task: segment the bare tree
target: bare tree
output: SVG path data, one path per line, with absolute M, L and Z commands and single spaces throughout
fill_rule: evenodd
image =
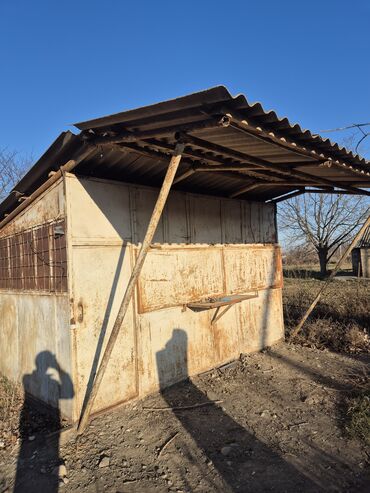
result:
M 19 181 L 29 168 L 32 162 L 31 158 L 26 158 L 22 157 L 15 151 L 10 151 L 6 149 L 0 149 L 0 202 L 3 201 L 18 181 Z
M 323 276 L 327 274 L 327 265 L 340 247 L 347 242 L 370 213 L 370 206 L 369 199 L 361 196 L 350 196 L 331 194 L 314 194 L 309 193 L 284 202 L 279 209 L 280 226 L 285 232 L 291 244 L 309 242 L 314 248 L 318 256 L 320 265 L 320 271 Z
M 342 142 L 345 147 L 349 149 L 352 149 L 354 153 L 363 155 L 366 153 L 366 149 L 364 147 L 364 143 L 366 144 L 370 135 L 370 122 L 368 123 L 356 123 L 352 124 L 342 127 L 332 129 L 324 130 L 320 130 L 319 133 L 341 132 L 343 131 L 347 133 L 346 137 L 342 139 Z

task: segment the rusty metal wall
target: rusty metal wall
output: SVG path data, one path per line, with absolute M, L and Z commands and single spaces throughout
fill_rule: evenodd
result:
M 199 245 L 175 245 L 165 244 L 152 250 L 148 254 L 138 282 L 137 297 L 137 305 L 138 313 L 144 313 L 169 307 L 178 306 L 201 300 L 205 297 L 219 297 L 272 288 L 282 288 L 282 276 L 280 266 L 280 248 L 275 245 Z M 136 246 L 135 251 L 136 256 L 139 250 Z
M 53 276 L 53 268 L 40 261 L 40 271 L 37 277 L 27 276 L 27 266 L 32 269 L 36 269 L 37 259 L 32 267 L 25 260 L 24 265 L 13 263 L 20 271 L 14 275 L 11 284 L 0 288 L 0 372 L 12 380 L 23 382 L 27 391 L 37 398 L 55 406 L 59 406 L 63 415 L 72 419 L 73 400 L 71 395 L 63 397 L 56 392 L 58 373 L 53 367 L 53 354 L 58 364 L 66 374 L 71 375 L 70 332 L 70 306 L 65 276 L 61 280 L 59 275 Z M 60 224 L 65 215 L 63 182 L 59 181 L 0 231 L 1 242 L 7 237 L 12 238 L 14 248 L 19 250 L 18 260 L 21 260 L 22 245 L 14 238 L 27 238 L 31 231 L 38 231 L 34 238 L 36 251 L 43 250 L 43 255 L 50 251 L 44 243 L 50 244 L 49 231 L 53 230 L 55 224 Z M 52 247 L 56 261 L 65 264 L 65 249 L 61 250 L 57 244 L 61 240 L 56 240 L 53 235 Z M 50 376 L 54 371 L 54 379 Z
M 65 201 L 64 196 L 64 190 L 61 179 L 42 194 L 28 207 L 22 211 L 10 222 L 3 227 L 0 231 L 0 237 L 12 235 L 24 230 L 32 228 L 36 225 L 43 224 L 50 221 L 55 221 L 64 216 Z
M 188 244 L 247 243 L 275 243 L 277 239 L 274 217 L 276 207 L 271 204 L 213 197 L 207 197 L 189 193 L 171 192 L 164 212 L 154 238 L 154 243 Z M 75 179 L 72 174 L 67 175 L 67 183 L 71 194 L 75 194 L 78 205 L 69 215 L 75 243 L 80 241 L 85 242 L 87 237 L 90 243 L 129 242 L 136 244 L 142 242 L 158 193 L 156 189 L 125 184 L 119 182 L 89 178 Z M 95 215 L 91 221 L 91 214 Z
M 183 311 L 182 307 L 174 307 L 163 310 L 157 310 L 138 316 L 138 354 L 139 394 L 142 396 L 171 384 L 239 357 L 241 353 L 253 352 L 275 343 L 283 338 L 283 329 L 281 289 L 260 290 L 257 298 L 241 302 L 230 309 L 219 321 L 211 325 L 214 309 L 194 312 L 189 309 Z M 183 364 L 179 367 L 181 359 Z
M 283 335 L 281 292 L 281 251 L 276 245 L 275 215 L 274 205 L 200 196 L 172 191 L 144 269 L 138 288 L 107 370 L 101 390 L 95 402 L 93 412 L 147 393 L 193 374 L 221 364 L 238 356 L 240 352 L 257 350 L 281 339 Z M 74 416 L 78 416 L 86 393 L 110 332 L 139 247 L 145 233 L 158 191 L 148 188 L 96 179 L 80 178 L 66 174 L 66 197 L 70 250 L 69 264 L 72 275 L 70 296 L 73 301 L 72 320 L 72 347 L 76 393 Z M 187 302 L 213 295 L 240 293 L 257 289 L 258 295 L 233 307 L 216 324 L 210 325 L 214 310 L 194 311 L 182 306 Z M 179 366 L 178 351 L 185 362 Z
M 81 245 L 73 248 L 72 256 L 73 274 L 73 311 L 71 331 L 74 363 L 74 382 L 76 395 L 74 417 L 78 418 L 87 387 L 92 376 L 96 371 L 98 362 L 103 352 L 127 284 L 131 270 L 130 248 L 100 245 L 91 247 Z M 96 399 L 95 409 L 102 409 L 117 402 L 137 396 L 136 371 L 137 358 L 135 313 L 132 304 L 127 313 L 123 327 L 119 336 L 109 364 L 109 368 L 104 377 L 101 389 Z

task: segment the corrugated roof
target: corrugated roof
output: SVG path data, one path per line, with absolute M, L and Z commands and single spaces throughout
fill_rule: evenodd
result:
M 265 110 L 260 102 L 249 103 L 246 97 L 242 94 L 233 97 L 225 86 L 218 86 L 206 90 L 163 102 L 75 124 L 80 130 L 95 129 L 113 129 L 115 125 L 124 125 L 128 128 L 155 128 L 158 123 L 170 122 L 174 125 L 191 121 L 195 121 L 192 109 L 195 115 L 198 111 L 201 119 L 201 112 L 207 109 L 207 113 L 216 112 L 224 105 L 227 110 L 241 112 L 244 118 L 251 119 L 263 129 L 274 134 L 279 137 L 286 138 L 298 145 L 314 150 L 318 153 L 326 153 L 339 159 L 344 159 L 358 165 L 368 165 L 367 161 L 360 156 L 351 152 L 328 139 L 312 133 L 306 129 L 302 129 L 298 123 L 290 123 L 287 117 L 280 118 L 274 110 Z M 189 115 L 185 120 L 183 112 L 188 111 Z
M 291 124 L 287 118 L 279 118 L 274 111 L 265 111 L 260 103 L 249 104 L 244 95 L 233 97 L 224 86 L 219 86 L 211 89 L 168 101 L 76 124 L 81 133 L 77 136 L 69 132 L 63 133 L 17 185 L 15 190 L 26 195 L 30 194 L 46 179 L 49 172 L 58 168 L 70 159 L 75 159 L 86 146 L 92 146 L 93 152 L 73 169 L 76 174 L 106 178 L 160 187 L 171 154 L 179 138 L 184 139 L 187 146 L 176 177 L 184 175 L 173 187 L 186 191 L 225 196 L 238 196 L 245 199 L 266 201 L 305 187 L 338 187 L 354 191 L 359 186 L 366 188 L 370 187 L 370 165 L 366 160 L 331 142 L 302 129 L 298 124 Z M 17 194 L 13 193 L 0 206 L 0 217 L 12 210 L 18 205 Z M 224 171 L 216 171 L 222 166 Z

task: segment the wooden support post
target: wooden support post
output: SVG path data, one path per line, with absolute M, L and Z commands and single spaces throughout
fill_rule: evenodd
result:
M 184 147 L 182 143 L 177 144 L 169 165 L 158 197 L 136 262 L 131 274 L 125 293 L 104 352 L 103 356 L 92 387 L 90 394 L 85 397 L 85 401 L 82 409 L 77 431 L 79 435 L 85 430 L 90 416 L 93 404 L 99 389 L 115 344 L 128 308 L 134 292 L 135 287 L 161 216 L 171 187 L 179 165 Z
M 176 184 L 182 181 L 195 173 L 197 171 L 193 168 L 190 168 L 173 181 L 173 184 Z
M 274 199 L 271 199 L 270 203 L 275 203 L 275 204 L 285 200 L 287 200 L 297 196 L 305 193 L 306 191 L 307 190 L 303 187 L 302 189 L 297 190 L 290 193 L 285 194 Z
M 253 183 L 248 185 L 229 195 L 230 198 L 234 198 L 245 193 L 254 189 L 264 184 L 259 181 L 258 183 Z
M 347 248 L 337 263 L 335 267 L 324 284 L 320 289 L 317 295 L 312 303 L 300 321 L 291 334 L 290 338 L 295 337 L 301 329 L 307 319 L 314 309 L 318 302 L 319 302 L 324 291 L 330 282 L 334 277 L 338 271 L 343 262 L 351 252 L 366 230 L 370 225 L 370 215 L 353 239 L 351 243 Z

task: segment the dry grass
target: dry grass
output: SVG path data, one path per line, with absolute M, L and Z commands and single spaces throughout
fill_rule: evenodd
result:
M 19 399 L 19 388 L 5 377 L 0 375 L 0 386 L 1 390 L 0 395 L 0 421 L 9 419 L 16 404 Z
M 67 422 L 60 423 L 59 414 L 51 413 L 49 408 L 40 405 L 37 401 L 25 400 L 25 395 L 21 384 L 16 384 L 0 374 L 0 442 L 3 442 L 5 446 L 13 446 L 21 436 L 29 436 L 37 434 L 45 434 L 59 429 L 61 425 L 64 426 Z M 19 425 L 22 420 L 22 426 Z
M 345 428 L 348 435 L 354 438 L 359 438 L 368 445 L 370 445 L 370 380 L 369 373 L 364 366 L 363 372 L 349 377 L 354 390 L 351 396 L 347 397 L 346 404 Z
M 347 411 L 348 423 L 346 428 L 349 435 L 354 438 L 359 438 L 365 442 L 366 444 L 370 446 L 370 390 L 367 391 L 351 399 Z
M 337 352 L 352 353 L 368 353 L 370 349 L 369 329 L 370 325 L 370 282 L 361 280 L 350 281 L 334 279 L 311 315 L 294 341 L 303 345 Z M 369 373 L 364 369 L 363 373 L 349 377 L 350 384 L 353 389 L 344 401 L 344 410 L 345 431 L 350 436 L 361 440 L 370 446 L 370 382 Z M 314 298 L 322 285 L 322 281 L 316 280 L 309 276 L 304 276 L 300 278 L 294 276 L 285 280 L 285 286 L 283 294 L 285 325 L 288 335 L 297 324 Z
M 18 434 L 19 411 L 23 402 L 23 391 L 19 386 L 11 382 L 5 377 L 0 375 L 0 438 L 6 442 L 15 442 Z
M 297 338 L 297 342 L 316 347 L 320 349 L 326 348 L 338 352 L 367 352 L 370 348 L 369 332 L 370 322 L 370 283 L 366 281 L 353 281 L 333 280 L 312 314 L 306 322 Z M 322 281 L 310 279 L 293 279 L 285 279 L 285 286 L 283 295 L 285 324 L 288 335 L 298 322 L 316 295 L 322 285 Z

